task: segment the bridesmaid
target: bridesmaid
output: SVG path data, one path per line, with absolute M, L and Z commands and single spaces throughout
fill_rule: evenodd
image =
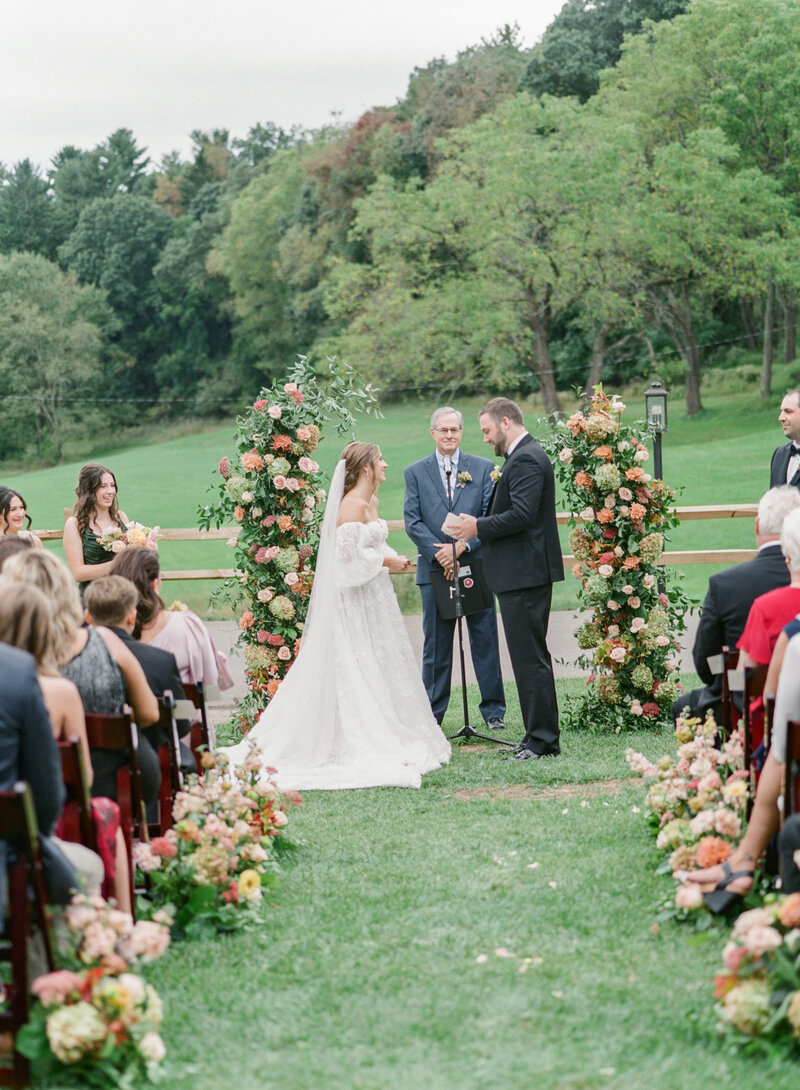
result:
M 74 578 L 78 581 L 81 594 L 89 581 L 110 574 L 114 556 L 100 545 L 97 538 L 116 530 L 126 530 L 130 521 L 125 513 L 119 509 L 116 479 L 111 470 L 99 463 L 89 463 L 81 469 L 75 491 L 77 498 L 73 515 L 68 518 L 65 525 L 63 541 L 67 564 Z
M 26 503 L 21 495 L 11 488 L 0 486 L 0 539 L 7 537 L 19 537 L 42 549 L 42 543 L 38 536 L 29 529 L 31 520 L 27 513 Z M 27 519 L 27 527 L 23 529 L 23 524 Z

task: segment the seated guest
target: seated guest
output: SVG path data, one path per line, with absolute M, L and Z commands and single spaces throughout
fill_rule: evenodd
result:
M 19 493 L 8 487 L 0 486 L 0 540 L 6 537 L 13 538 L 17 537 L 38 548 L 43 548 L 42 543 L 38 536 L 29 529 L 31 520 L 27 513 L 25 501 Z M 27 527 L 23 525 L 27 521 Z
M 706 901 L 712 912 L 721 913 L 741 898 L 751 888 L 756 862 L 766 850 L 772 835 L 778 830 L 780 819 L 778 804 L 781 793 L 786 755 L 787 723 L 800 720 L 800 634 L 789 640 L 784 657 L 777 689 L 774 719 L 771 735 L 771 746 L 761 773 L 749 823 L 741 842 L 723 864 L 689 873 L 687 881 L 707 885 Z M 800 889 L 800 882 L 794 853 L 800 845 L 796 843 L 799 823 L 796 817 L 789 820 L 782 831 L 780 842 L 782 887 L 787 891 Z
M 4 536 L 0 538 L 0 570 L 2 570 L 3 565 L 6 560 L 19 552 L 33 547 L 30 541 L 26 538 L 17 535 L 15 536 Z
M 76 738 L 80 744 L 84 769 L 88 783 L 92 783 L 93 775 L 82 702 L 79 692 L 71 682 L 59 674 L 55 662 L 52 610 L 46 597 L 36 586 L 0 577 L 0 642 L 29 652 L 35 659 L 39 682 L 55 740 Z M 104 867 L 107 883 L 122 910 L 130 912 L 129 875 L 125 842 L 120 828 L 119 809 L 116 803 L 107 798 L 92 798 L 92 813 L 98 849 Z M 61 833 L 61 821 L 56 830 Z
M 10 791 L 19 780 L 30 784 L 39 831 L 44 875 L 49 900 L 55 904 L 67 904 L 74 891 L 82 890 L 92 895 L 98 893 L 103 875 L 102 863 L 95 854 L 82 846 L 58 841 L 51 833 L 61 812 L 64 794 L 59 757 L 37 676 L 33 656 L 16 648 L 0 645 L 0 790 Z M 8 845 L 0 839 L 0 883 L 4 883 Z
M 786 514 L 800 506 L 800 491 L 786 485 L 770 489 L 760 500 L 755 525 L 755 532 L 758 549 L 756 557 L 711 576 L 700 619 L 693 650 L 695 668 L 705 686 L 687 693 L 676 701 L 673 712 L 675 718 L 688 706 L 692 715 L 703 717 L 710 708 L 718 719 L 721 710 L 722 674 L 712 674 L 707 661 L 709 657 L 720 655 L 723 647 L 736 647 L 744 629 L 750 609 L 756 597 L 789 584 L 789 573 L 780 545 L 780 533 Z
M 93 625 L 103 626 L 114 632 L 131 652 L 141 665 L 148 683 L 155 696 L 159 697 L 166 691 L 171 691 L 175 701 L 186 699 L 174 655 L 155 646 L 143 644 L 132 637 L 137 617 L 138 591 L 130 580 L 118 575 L 109 575 L 93 581 L 86 589 L 84 600 L 86 620 Z M 162 727 L 156 725 L 145 729 L 146 736 L 156 750 L 167 739 Z M 190 748 L 181 744 L 181 768 L 189 773 L 197 770 Z M 184 735 L 190 731 L 191 725 L 187 719 L 178 723 L 179 734 Z
M 800 611 L 800 509 L 795 509 L 785 516 L 780 536 L 781 549 L 789 569 L 790 581 L 789 585 L 772 590 L 756 598 L 749 612 L 745 627 L 737 645 L 740 650 L 739 667 L 743 668 L 749 665 L 768 665 L 781 631 Z
M 139 596 L 136 624 L 133 635 L 143 643 L 172 653 L 175 657 L 183 683 L 229 688 L 234 684 L 227 671 L 225 656 L 218 652 L 207 629 L 199 617 L 189 610 L 167 610 L 159 592 L 161 588 L 159 556 L 153 550 L 137 547 L 129 547 L 115 557 L 113 573 L 126 577 L 136 586 Z
M 61 673 L 75 684 L 80 693 L 85 712 L 97 714 L 118 714 L 126 703 L 132 706 L 135 722 L 140 729 L 138 750 L 145 801 L 149 803 L 157 799 L 160 780 L 160 768 L 157 755 L 140 731 L 159 719 L 158 704 L 136 659 L 117 636 L 106 629 L 81 627 L 83 619 L 77 589 L 65 565 L 49 552 L 30 549 L 7 560 L 3 568 L 3 575 L 19 582 L 32 583 L 44 592 L 52 606 L 56 659 Z M 116 771 L 128 760 L 124 753 L 93 749 L 91 755 L 94 770 L 93 795 L 116 799 Z

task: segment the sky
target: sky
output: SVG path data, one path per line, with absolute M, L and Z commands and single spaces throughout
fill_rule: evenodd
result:
M 518 23 L 526 48 L 536 43 L 565 0 L 406 0 L 393 4 L 383 0 L 79 0 L 30 0 L 8 6 L 0 35 L 0 163 L 11 166 L 26 157 L 44 167 L 63 145 L 92 148 L 118 128 L 129 128 L 155 163 L 173 149 L 188 157 L 191 130 L 225 128 L 240 138 L 257 122 L 316 129 L 337 116 L 348 123 L 373 106 L 391 106 L 405 94 L 410 72 L 439 56 L 452 60 L 458 51 L 492 35 L 501 25 Z

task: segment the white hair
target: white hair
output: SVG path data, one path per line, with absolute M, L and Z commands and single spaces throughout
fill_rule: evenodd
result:
M 789 514 L 800 506 L 800 490 L 790 485 L 781 485 L 772 488 L 762 496 L 758 506 L 758 531 L 761 536 L 774 536 L 780 534 L 784 521 Z
M 783 554 L 787 560 L 792 571 L 800 573 L 800 509 L 795 509 L 785 517 L 781 531 L 780 541 Z
M 446 414 L 454 414 L 458 417 L 459 427 L 463 427 L 463 416 L 461 412 L 454 408 L 449 406 L 443 406 L 434 411 L 431 418 L 431 429 L 435 428 L 440 417 Z

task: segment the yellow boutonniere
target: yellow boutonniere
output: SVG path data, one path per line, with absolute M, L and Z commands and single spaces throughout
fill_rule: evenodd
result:
M 490 471 L 490 478 L 493 482 L 497 483 L 502 475 L 501 469 L 497 465 Z

